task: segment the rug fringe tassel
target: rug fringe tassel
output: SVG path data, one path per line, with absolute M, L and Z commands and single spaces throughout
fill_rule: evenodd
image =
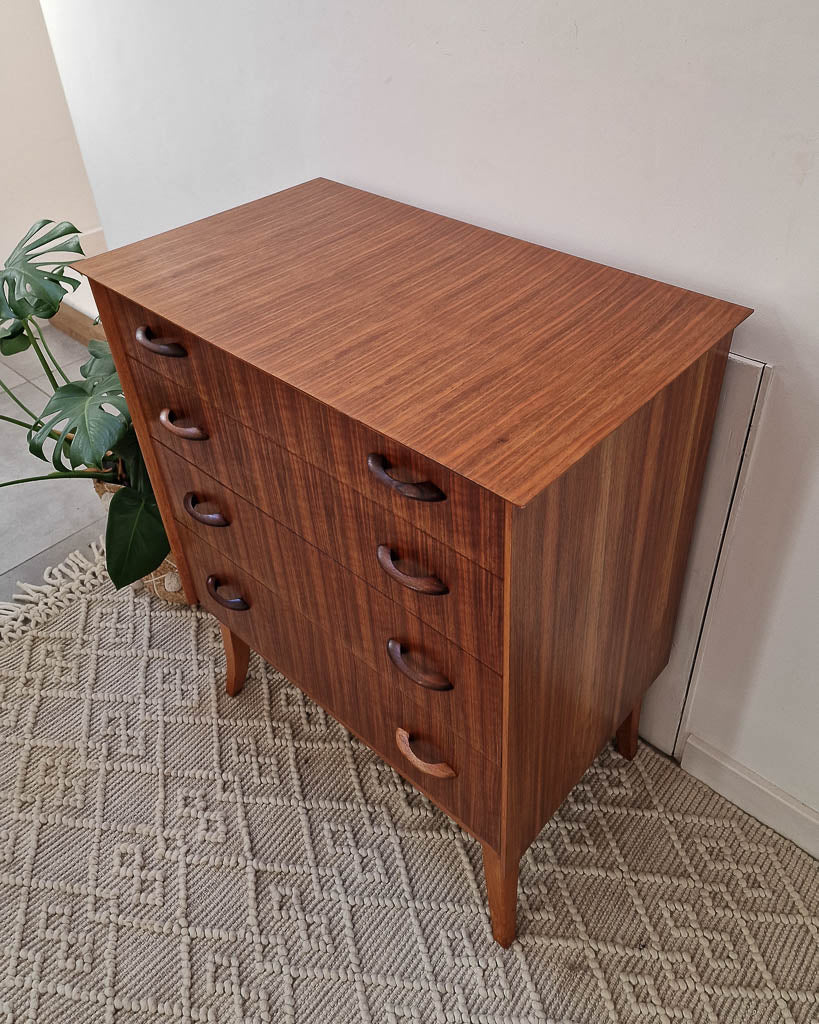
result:
M 78 550 L 71 552 L 59 565 L 45 568 L 42 584 L 18 582 L 19 592 L 15 592 L 11 602 L 0 602 L 0 643 L 19 638 L 25 629 L 37 625 L 55 610 L 64 608 L 76 597 L 88 592 L 98 585 L 105 571 L 104 539 L 102 535 L 97 542 L 91 542 L 91 560 Z

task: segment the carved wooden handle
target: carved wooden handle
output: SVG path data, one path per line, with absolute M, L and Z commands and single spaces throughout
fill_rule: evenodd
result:
M 197 509 L 199 501 L 194 492 L 190 491 L 183 496 L 183 506 L 190 517 L 201 524 L 213 527 L 225 527 L 229 525 L 229 521 L 221 513 L 217 511 L 206 513 Z
M 402 644 L 396 639 L 392 638 L 387 641 L 387 649 L 390 657 L 395 667 L 416 684 L 430 690 L 439 691 L 446 691 L 454 689 L 448 678 L 438 671 L 421 671 L 410 665 L 404 658 Z
M 250 606 L 241 596 L 227 598 L 219 594 L 220 583 L 219 578 L 212 574 L 207 577 L 206 583 L 209 594 L 221 605 L 229 610 L 240 611 L 248 610 Z
M 405 587 L 414 591 L 429 595 L 446 595 L 450 588 L 434 575 L 426 576 L 413 576 L 405 573 L 398 569 L 394 562 L 393 552 L 389 546 L 381 544 L 377 549 L 377 559 L 381 567 L 387 575 Z
M 398 748 L 404 756 L 412 765 L 425 774 L 438 778 L 455 778 L 457 773 L 451 766 L 444 762 L 431 763 L 422 760 L 412 751 L 409 732 L 400 727 L 396 729 L 395 737 Z
M 175 423 L 175 415 L 170 408 L 163 408 L 160 412 L 159 417 L 159 421 L 162 426 L 171 433 L 176 436 L 187 440 L 200 441 L 207 440 L 208 436 L 207 432 L 198 426 L 192 425 L 183 427 Z
M 187 351 L 182 345 L 177 342 L 154 339 L 151 330 L 146 326 L 142 325 L 136 328 L 135 335 L 136 341 L 144 348 L 153 353 L 168 357 L 187 357 Z
M 384 456 L 376 453 L 370 453 L 367 458 L 367 467 L 377 480 L 404 497 L 409 499 L 428 502 L 444 501 L 447 496 L 434 484 L 428 481 L 416 482 L 406 482 L 400 481 L 387 472 L 391 465 Z

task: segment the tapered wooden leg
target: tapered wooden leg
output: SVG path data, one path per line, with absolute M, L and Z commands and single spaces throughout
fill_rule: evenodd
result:
M 617 730 L 615 740 L 616 750 L 626 759 L 631 760 L 635 757 L 638 747 L 638 731 L 641 705 L 639 701 Z
M 493 936 L 502 948 L 507 948 L 515 938 L 516 928 L 517 892 L 519 866 L 517 862 L 511 868 L 507 865 L 504 871 L 498 854 L 483 843 L 483 861 Z
M 227 669 L 226 680 L 226 692 L 231 696 L 237 696 L 241 691 L 245 681 L 249 660 L 249 646 L 231 631 L 227 626 L 220 624 L 225 653 Z

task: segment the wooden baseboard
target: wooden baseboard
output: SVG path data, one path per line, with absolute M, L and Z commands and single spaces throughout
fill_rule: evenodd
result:
M 86 345 L 91 338 L 104 338 L 105 336 L 102 325 L 95 323 L 95 318 L 68 305 L 63 303 L 57 313 L 49 322 L 57 329 L 74 339 Z
M 764 824 L 790 839 L 814 857 L 819 857 L 819 813 L 698 737 L 689 734 L 682 753 L 682 768 L 699 779 Z

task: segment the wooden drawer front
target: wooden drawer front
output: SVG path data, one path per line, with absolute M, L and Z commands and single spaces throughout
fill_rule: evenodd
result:
M 338 709 L 338 717 L 385 760 L 468 830 L 495 849 L 500 847 L 500 767 L 478 753 L 456 734 L 450 733 L 437 721 L 400 695 L 378 693 L 371 699 L 361 700 L 361 690 L 372 694 L 379 680 L 350 655 L 343 670 L 348 680 L 357 676 L 355 684 L 344 689 L 343 706 Z M 439 778 L 414 766 L 402 753 L 397 740 L 397 729 L 404 729 L 409 735 L 413 754 L 431 765 L 443 762 L 457 773 L 451 778 Z
M 498 764 L 474 750 L 466 740 L 451 730 L 446 716 L 440 716 L 430 703 L 424 705 L 410 699 L 390 678 L 375 672 L 340 642 L 335 633 L 323 630 L 286 601 L 283 596 L 272 592 L 183 528 L 183 544 L 191 565 L 200 603 L 360 737 L 381 756 L 478 837 L 497 846 L 499 826 L 500 770 Z M 399 750 L 395 734 L 398 727 L 409 731 L 415 753 L 430 761 L 444 760 L 458 772 L 454 778 L 437 778 L 414 766 Z M 204 581 L 212 571 L 234 589 L 227 593 L 240 594 L 250 606 L 246 611 L 228 610 L 216 601 Z
M 463 647 L 495 672 L 502 671 L 502 580 L 344 485 L 280 447 L 250 432 L 246 427 L 203 402 L 198 394 L 143 369 L 133 362 L 142 401 L 153 436 L 163 443 L 156 446 L 157 457 L 167 466 L 166 481 L 179 511 L 186 491 L 195 491 L 199 481 L 193 463 L 214 479 L 227 484 L 274 518 Z M 399 568 L 439 578 L 449 588 L 445 595 L 420 594 L 389 576 L 378 562 L 378 545 L 386 545 L 394 554 Z M 170 408 L 207 432 L 207 440 L 191 441 L 173 435 L 158 422 L 162 408 Z M 186 460 L 173 459 L 165 445 Z
M 207 366 L 215 360 L 220 364 L 226 362 L 226 355 L 204 340 L 109 289 L 106 293 L 114 317 L 117 336 L 126 355 L 159 374 L 186 387 L 196 388 L 198 379 L 208 375 Z M 221 384 L 229 389 L 221 398 L 222 403 L 229 403 L 233 397 L 232 383 L 226 379 Z M 155 350 L 167 346 L 177 354 L 173 355 Z M 112 329 L 110 324 L 102 323 L 109 335 Z
M 502 679 L 447 639 L 319 551 L 230 492 L 201 482 L 199 492 L 209 495 L 232 525 L 215 528 L 180 519 L 183 530 L 183 544 L 198 584 L 211 573 L 230 578 L 237 564 L 265 588 L 275 591 L 375 670 L 384 686 L 401 693 L 416 704 L 422 705 L 477 749 L 497 762 L 500 758 Z M 389 640 L 396 640 L 410 672 L 423 672 L 423 681 L 416 681 L 394 663 L 388 649 Z M 451 689 L 433 689 L 446 681 Z
M 114 293 L 109 293 L 121 341 L 129 357 L 159 374 L 207 397 L 207 402 L 302 458 L 498 575 L 503 572 L 503 503 L 498 497 L 454 473 L 315 400 L 296 389 Z M 375 477 L 366 464 L 370 453 L 382 455 L 391 466 L 390 473 L 409 480 L 431 482 L 447 496 L 444 501 L 422 501 L 404 497 Z M 136 341 L 136 333 L 140 327 L 149 329 L 151 343 L 178 345 L 187 354 L 177 357 L 157 354 Z

